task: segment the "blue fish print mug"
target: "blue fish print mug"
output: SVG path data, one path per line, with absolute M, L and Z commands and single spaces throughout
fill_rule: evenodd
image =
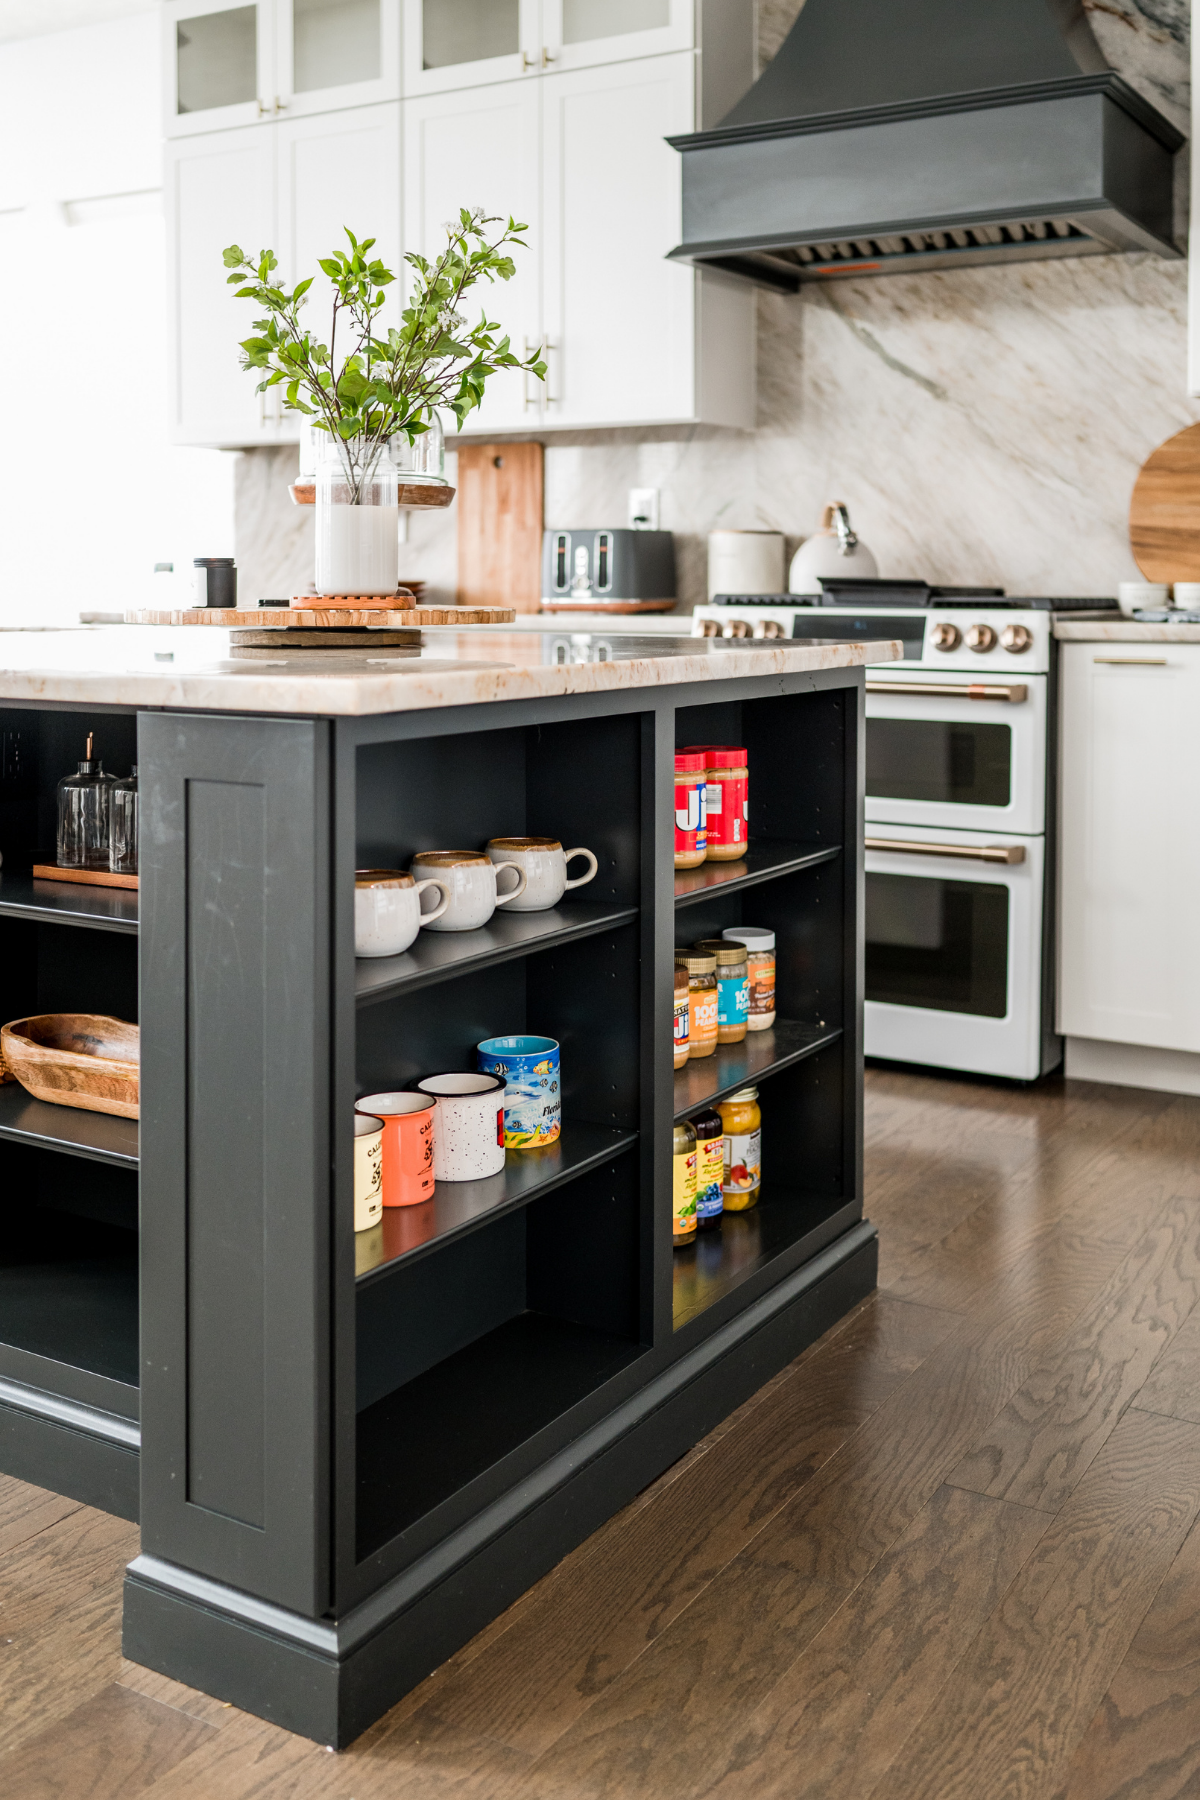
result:
M 558 1042 L 549 1038 L 523 1035 L 498 1037 L 483 1041 L 477 1047 L 479 1071 L 497 1076 L 507 1083 L 504 1104 L 505 1149 L 536 1149 L 557 1141 L 561 1128 L 560 1049 Z

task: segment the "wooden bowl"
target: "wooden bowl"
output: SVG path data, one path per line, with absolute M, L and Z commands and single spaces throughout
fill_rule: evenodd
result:
M 82 1014 L 46 1014 L 13 1021 L 0 1028 L 0 1056 L 9 1073 L 33 1096 L 43 1101 L 135 1119 L 139 1117 L 139 1030 L 136 1025 L 107 1016 Z

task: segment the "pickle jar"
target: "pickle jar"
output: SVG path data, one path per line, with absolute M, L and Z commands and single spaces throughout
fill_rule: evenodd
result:
M 718 1044 L 741 1043 L 747 1035 L 750 997 L 747 954 L 744 945 L 722 938 L 700 941 L 695 949 L 715 957 L 718 992 Z
M 748 950 L 749 1004 L 748 1029 L 752 1032 L 768 1029 L 774 1024 L 776 1016 L 776 934 L 769 929 L 750 926 L 725 928 L 722 935 L 726 940 L 744 944 Z
M 720 1227 L 723 1210 L 724 1171 L 724 1127 L 720 1114 L 711 1106 L 692 1117 L 690 1122 L 697 1137 L 697 1190 L 696 1213 L 698 1232 Z
M 748 1210 L 758 1202 L 761 1180 L 761 1116 L 757 1087 L 747 1087 L 736 1092 L 716 1105 L 725 1133 L 724 1152 L 723 1210 L 730 1212 Z
M 697 1196 L 697 1135 L 691 1124 L 684 1122 L 673 1127 L 673 1200 L 672 1239 L 675 1248 L 694 1241 L 697 1228 L 696 1200 Z
M 689 1023 L 690 1007 L 688 970 L 678 964 L 674 969 L 673 1051 L 675 1069 L 681 1068 L 688 1062 L 690 1036 Z
M 689 979 L 689 1061 L 715 1054 L 718 1041 L 718 991 L 715 956 L 692 949 L 676 949 L 674 966 L 686 969 Z
M 707 787 L 706 758 L 703 752 L 678 752 L 675 757 L 675 810 L 674 863 L 675 869 L 690 869 L 702 865 L 706 859 L 706 803 Z

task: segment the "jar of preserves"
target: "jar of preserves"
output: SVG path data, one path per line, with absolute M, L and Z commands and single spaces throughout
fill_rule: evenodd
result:
M 715 957 L 718 992 L 718 1042 L 722 1044 L 741 1043 L 747 1035 L 749 1011 L 749 984 L 747 954 L 743 945 L 722 938 L 701 941 L 695 948 Z
M 706 860 L 738 860 L 746 854 L 748 842 L 748 762 L 746 748 L 737 746 L 693 745 L 686 748 L 685 755 L 703 754 L 706 766 Z
M 724 1167 L 724 1127 L 720 1114 L 710 1106 L 690 1119 L 697 1138 L 697 1196 L 696 1207 L 697 1229 L 703 1232 L 720 1226 L 723 1209 Z
M 675 812 L 674 865 L 677 870 L 699 867 L 706 860 L 706 805 L 707 783 L 706 760 L 704 752 L 676 752 L 675 761 Z
M 697 1228 L 696 1207 L 697 1173 L 697 1133 L 688 1122 L 673 1126 L 673 1204 L 672 1235 L 673 1245 L 677 1247 L 694 1241 Z
M 761 1116 L 757 1087 L 747 1087 L 719 1102 L 716 1109 L 721 1117 L 725 1134 L 724 1157 L 723 1207 L 726 1212 L 752 1209 L 759 1197 L 761 1178 Z
M 689 1021 L 690 1009 L 689 978 L 687 968 L 677 965 L 674 969 L 673 1050 L 675 1070 L 683 1067 L 689 1061 Z
M 748 1027 L 751 1032 L 768 1029 L 774 1024 L 776 1016 L 775 990 L 776 982 L 776 968 L 775 933 L 769 929 L 750 926 L 725 928 L 722 935 L 726 940 L 742 943 L 747 947 L 749 987 L 749 1006 Z
M 715 956 L 692 949 L 676 949 L 674 966 L 686 968 L 689 979 L 689 1060 L 711 1056 L 715 1053 L 718 1041 L 718 991 Z

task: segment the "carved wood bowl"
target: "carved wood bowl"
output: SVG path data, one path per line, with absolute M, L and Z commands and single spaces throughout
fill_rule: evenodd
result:
M 139 1030 L 136 1025 L 107 1016 L 83 1014 L 46 1014 L 13 1021 L 0 1028 L 0 1059 L 10 1073 L 35 1099 L 135 1119 L 139 1117 Z

